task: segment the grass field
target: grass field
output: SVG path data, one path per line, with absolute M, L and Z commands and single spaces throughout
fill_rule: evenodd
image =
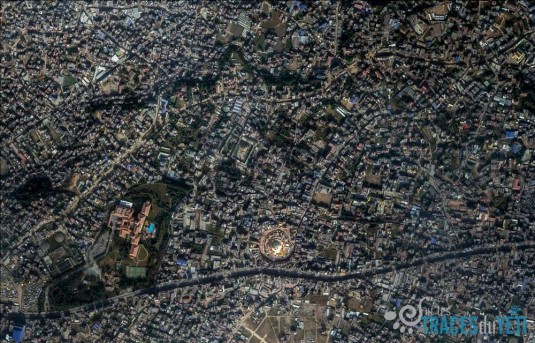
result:
M 332 248 L 326 248 L 319 253 L 320 256 L 322 256 L 327 259 L 330 260 L 334 261 L 336 259 L 337 251 L 336 249 Z
M 220 245 L 221 243 L 222 238 L 223 240 L 224 235 L 223 231 L 219 228 L 213 227 L 208 230 L 208 231 L 212 236 L 212 241 L 211 245 Z
M 140 245 L 139 253 L 138 254 L 137 258 L 137 262 L 141 264 L 142 262 L 146 262 L 148 259 L 150 255 L 149 254 L 145 247 L 142 245 Z
M 126 266 L 126 276 L 129 278 L 145 278 L 147 274 L 147 268 L 145 267 L 128 266 L 127 268 Z
M 75 84 L 77 81 L 73 76 L 69 75 L 68 75 L 64 77 L 63 87 L 69 87 Z
M 8 173 L 9 171 L 9 166 L 4 160 L 0 161 L 0 175 L 4 175 Z

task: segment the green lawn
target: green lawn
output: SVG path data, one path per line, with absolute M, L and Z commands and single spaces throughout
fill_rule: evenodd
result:
M 147 268 L 145 267 L 128 266 L 127 268 L 126 266 L 126 276 L 129 278 L 145 278 L 147 274 Z
M 63 84 L 64 87 L 69 87 L 77 83 L 77 80 L 72 76 L 70 75 L 68 75 L 64 77 Z
M 326 248 L 319 253 L 319 255 L 329 260 L 333 260 L 334 261 L 336 259 L 337 251 L 335 248 Z

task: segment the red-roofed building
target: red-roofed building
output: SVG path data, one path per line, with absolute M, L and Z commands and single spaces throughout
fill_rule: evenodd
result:
M 125 240 L 130 239 L 131 247 L 129 253 L 130 258 L 135 259 L 139 251 L 139 247 L 145 222 L 151 210 L 151 205 L 150 201 L 146 201 L 143 205 L 140 212 L 135 219 L 134 215 L 134 209 L 121 203 L 117 205 L 115 209 L 111 214 L 108 223 L 108 225 L 111 229 L 119 231 L 119 236 Z

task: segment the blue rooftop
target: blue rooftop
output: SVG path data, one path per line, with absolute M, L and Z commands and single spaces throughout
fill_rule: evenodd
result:
M 24 334 L 24 327 L 20 327 L 16 326 L 13 329 L 12 335 L 12 339 L 16 342 L 22 342 L 22 341 Z
M 516 136 L 516 132 L 514 131 L 506 131 L 506 138 L 510 138 L 508 139 L 515 138 Z

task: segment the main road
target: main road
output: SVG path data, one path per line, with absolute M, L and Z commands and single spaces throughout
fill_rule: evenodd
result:
M 535 242 L 526 242 L 518 244 L 511 243 L 498 246 L 492 245 L 476 248 L 469 248 L 433 254 L 406 262 L 399 262 L 389 266 L 344 274 L 323 274 L 319 272 L 311 272 L 296 270 L 287 270 L 275 268 L 253 268 L 237 270 L 232 272 L 227 271 L 200 278 L 172 281 L 159 284 L 149 288 L 126 293 L 105 300 L 99 301 L 63 311 L 43 313 L 0 313 L 0 317 L 4 317 L 8 319 L 50 319 L 64 317 L 78 312 L 91 311 L 108 307 L 120 300 L 145 294 L 153 294 L 186 287 L 209 284 L 214 282 L 247 277 L 252 277 L 263 274 L 268 276 L 290 278 L 324 282 L 342 282 L 359 279 L 364 280 L 374 276 L 422 265 L 428 263 L 433 263 L 479 255 L 501 252 L 505 252 L 535 249 Z

